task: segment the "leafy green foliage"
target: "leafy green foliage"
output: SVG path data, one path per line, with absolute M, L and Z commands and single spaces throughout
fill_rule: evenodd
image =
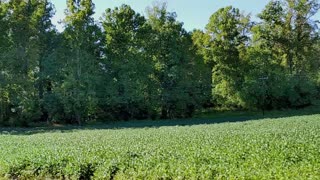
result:
M 156 83 L 153 85 L 157 87 L 160 105 L 159 109 L 161 113 L 161 118 L 171 118 L 191 116 L 195 110 L 205 102 L 207 97 L 206 86 L 208 86 L 208 78 L 203 77 L 207 70 L 202 59 L 198 56 L 195 56 L 195 50 L 192 43 L 192 37 L 183 28 L 183 23 L 176 21 L 176 14 L 168 12 L 166 9 L 166 4 L 162 4 L 148 9 L 148 23 L 151 25 L 153 33 L 149 50 L 151 59 L 154 63 L 154 71 L 153 76 Z
M 314 26 L 316 22 L 311 18 L 320 7 L 316 1 L 308 0 L 304 1 L 284 0 L 286 1 L 271 1 L 258 16 L 263 21 L 252 28 L 253 36 L 252 42 L 253 44 L 248 50 L 246 54 L 246 59 L 248 66 L 242 93 L 243 97 L 246 101 L 247 107 L 267 108 L 268 109 L 293 107 L 297 108 L 311 105 L 316 97 L 316 93 L 315 73 L 319 70 L 318 66 L 313 57 L 316 53 L 318 35 L 316 26 Z
M 65 29 L 61 32 L 57 31 L 51 21 L 54 14 L 54 6 L 49 0 L 0 0 L 0 124 L 8 126 L 27 126 L 33 123 L 44 122 L 49 123 L 75 123 L 79 124 L 99 120 L 104 121 L 138 119 L 168 119 L 190 117 L 198 110 L 208 107 L 217 107 L 237 109 L 268 109 L 299 108 L 312 105 L 314 100 L 320 97 L 319 72 L 320 64 L 318 58 L 320 54 L 320 47 L 318 23 L 314 18 L 320 7 L 318 0 L 272 0 L 259 15 L 259 22 L 251 22 L 250 16 L 231 6 L 220 9 L 211 16 L 205 31 L 197 30 L 188 33 L 183 27 L 183 23 L 177 20 L 177 13 L 167 11 L 166 4 L 160 3 L 148 8 L 145 16 L 135 12 L 130 6 L 126 5 L 106 10 L 102 18 L 98 21 L 94 20 L 95 6 L 92 0 L 67 0 L 66 18 L 62 22 Z
M 228 6 L 230 7 L 221 8 L 211 16 L 210 20 L 206 27 L 205 35 L 198 32 L 194 33 L 194 39 L 201 38 L 196 41 L 196 45 L 203 44 L 206 50 L 200 50 L 200 54 L 204 54 L 204 58 L 207 63 L 212 65 L 212 95 L 214 100 L 218 105 L 235 106 L 241 106 L 241 100 L 239 97 L 239 91 L 243 82 L 243 77 L 245 62 L 243 58 L 245 51 L 245 47 L 249 39 L 248 35 L 249 27 L 249 17 L 241 14 L 239 9 Z
M 79 124 L 81 124 L 83 120 L 87 120 L 95 112 L 91 112 L 96 108 L 97 101 L 96 94 L 96 80 L 98 76 L 99 62 L 100 54 L 99 50 L 100 46 L 99 41 L 100 41 L 101 31 L 97 25 L 95 24 L 92 16 L 94 13 L 94 3 L 90 0 L 79 1 L 69 0 L 65 21 L 66 28 L 63 33 L 64 47 L 66 49 L 64 58 L 68 60 L 62 67 L 66 73 L 62 74 L 63 81 L 58 88 L 61 94 L 59 94 L 64 108 L 64 112 L 70 117 L 71 121 L 75 121 Z
M 318 1 L 314 0 L 305 0 L 301 1 L 293 0 L 279 0 L 275 1 L 271 1 L 265 8 L 259 16 L 263 23 L 258 24 L 253 30 L 254 34 L 254 40 L 264 48 L 267 48 L 271 50 L 278 56 L 275 60 L 291 74 L 304 74 L 318 69 L 312 57 L 315 53 L 315 44 L 318 40 L 318 34 L 317 21 L 312 18 L 320 8 Z
M 103 20 L 103 24 L 105 39 L 105 46 L 104 50 L 105 54 L 105 58 L 103 58 L 103 64 L 105 68 L 103 72 L 103 77 L 104 87 L 100 89 L 101 103 L 105 109 L 104 108 L 105 113 L 112 112 L 112 119 L 139 119 L 151 117 L 150 116 L 154 110 L 157 95 L 156 94 L 156 87 L 153 87 L 153 81 L 151 77 L 153 70 L 153 64 L 147 51 L 148 43 L 147 39 L 151 37 L 151 28 L 147 23 L 145 18 L 126 5 L 122 5 L 122 6 L 113 10 L 107 9 Z
M 156 128 L 89 130 L 74 130 L 46 132 L 35 132 L 13 135 L 3 133 L 0 137 L 0 175 L 8 178 L 31 179 L 36 178 L 111 179 L 205 179 L 223 178 L 230 179 L 234 178 L 241 179 L 279 179 L 306 178 L 315 179 L 319 178 L 320 159 L 319 148 L 320 137 L 318 131 L 320 127 L 320 118 L 318 114 L 309 116 L 298 116 L 289 118 L 271 119 L 234 123 L 213 124 L 190 126 L 171 126 Z
M 2 3 L 1 4 L 1 16 L 4 26 L 1 26 L 1 59 L 1 85 L 0 89 L 1 93 L 1 123 L 7 125 L 26 125 L 31 121 L 39 120 L 41 116 L 41 98 L 38 94 L 38 85 L 42 76 L 42 63 L 44 56 L 47 51 L 49 46 L 45 40 L 47 35 L 52 27 L 51 20 L 53 8 L 52 9 L 52 4 L 47 1 L 21 1 L 14 0 Z

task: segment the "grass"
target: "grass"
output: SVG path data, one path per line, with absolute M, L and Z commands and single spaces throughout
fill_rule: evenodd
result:
M 242 122 L 227 122 L 225 117 L 215 117 L 216 120 L 205 120 L 206 114 L 193 120 L 156 121 L 122 122 L 114 124 L 109 124 L 90 126 L 80 128 L 72 127 L 67 127 L 56 129 L 9 129 L 0 131 L 0 176 L 6 179 L 63 178 L 70 179 L 208 179 L 320 179 L 320 114 L 296 116 L 294 111 L 289 117 L 283 117 L 277 113 L 262 119 L 258 113 L 249 117 L 245 113 L 241 116 L 231 116 L 230 121 L 247 120 Z

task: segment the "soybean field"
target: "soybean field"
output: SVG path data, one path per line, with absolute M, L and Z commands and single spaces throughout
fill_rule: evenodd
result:
M 57 129 L 41 131 L 37 130 L 20 131 L 12 129 L 7 131 L 2 130 L 0 136 L 0 179 L 97 179 L 283 179 L 320 179 L 320 115 L 307 115 L 281 118 L 253 120 L 241 122 L 213 123 L 191 125 L 124 128 L 115 128 L 109 127 L 103 128 Z

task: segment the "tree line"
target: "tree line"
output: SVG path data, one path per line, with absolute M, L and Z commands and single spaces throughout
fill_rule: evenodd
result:
M 320 7 L 317 0 L 272 0 L 258 16 L 258 22 L 252 21 L 251 16 L 231 6 L 220 9 L 211 16 L 205 30 L 186 31 L 183 27 L 183 23 L 178 21 L 176 13 L 167 11 L 163 2 L 146 9 L 146 17 L 136 12 L 128 5 L 107 9 L 98 22 L 94 20 L 94 3 L 90 0 L 67 0 L 66 18 L 62 21 L 64 29 L 61 33 L 56 29 L 51 20 L 55 12 L 54 5 L 48 0 L 0 0 L 0 125 L 25 126 L 31 123 L 40 122 L 82 123 L 93 120 L 166 119 L 191 117 L 195 111 L 210 107 L 224 107 L 242 109 L 275 109 L 304 107 L 312 104 L 319 96 L 320 87 L 319 58 L 320 53 L 318 23 L 315 17 Z

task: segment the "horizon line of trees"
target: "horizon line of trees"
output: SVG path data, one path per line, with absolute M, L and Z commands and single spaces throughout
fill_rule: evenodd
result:
M 210 107 L 224 107 L 240 109 L 259 109 L 266 110 L 288 108 L 298 108 L 311 105 L 319 97 L 320 87 L 320 50 L 318 22 L 315 18 L 320 6 L 317 0 L 272 0 L 258 16 L 260 22 L 253 22 L 248 14 L 241 13 L 239 9 L 230 6 L 220 9 L 212 15 L 205 29 L 188 32 L 183 28 L 183 23 L 176 21 L 176 13 L 167 11 L 165 3 L 160 3 L 148 8 L 146 17 L 136 12 L 127 4 L 113 9 L 108 8 L 98 22 L 94 21 L 94 4 L 92 0 L 67 0 L 66 18 L 63 20 L 64 30 L 59 33 L 51 21 L 54 14 L 54 5 L 48 0 L 0 0 L 0 125 L 23 126 L 36 122 L 56 122 L 81 124 L 93 120 L 158 119 L 179 118 L 192 117 L 195 111 Z

